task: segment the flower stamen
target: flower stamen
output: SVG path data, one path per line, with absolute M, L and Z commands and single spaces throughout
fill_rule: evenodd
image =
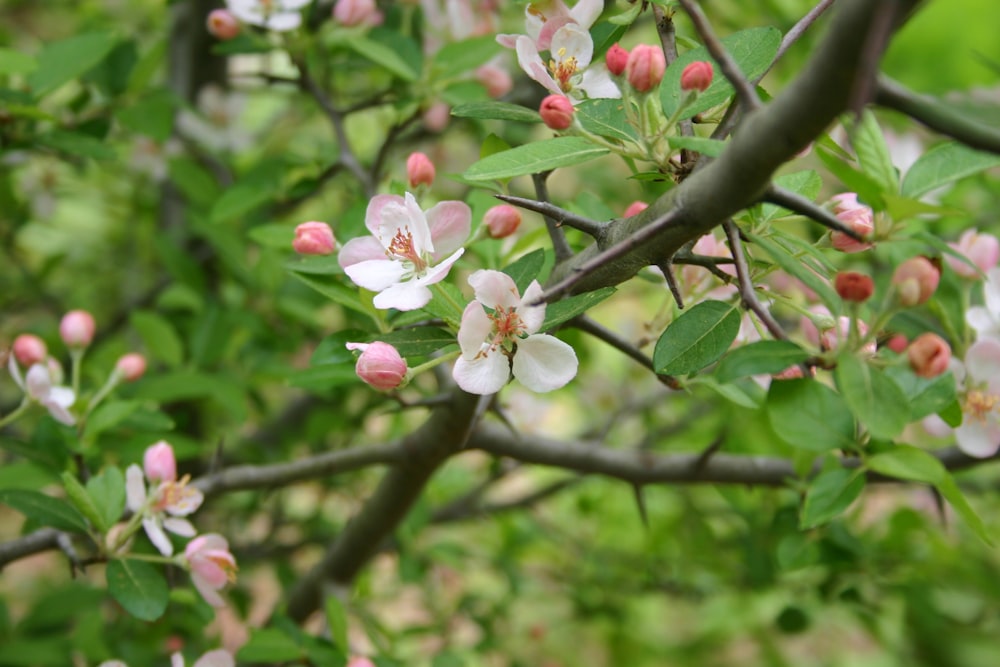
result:
M 977 421 L 981 423 L 985 423 L 989 414 L 997 410 L 997 405 L 1000 404 L 1000 396 L 989 394 L 980 390 L 971 390 L 966 395 L 966 399 L 963 407 L 963 411 Z

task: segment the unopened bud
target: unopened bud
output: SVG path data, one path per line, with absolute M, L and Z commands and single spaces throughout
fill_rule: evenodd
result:
M 713 79 L 714 71 L 712 64 L 706 61 L 696 61 L 687 65 L 682 72 L 680 80 L 680 86 L 683 91 L 696 91 L 703 92 L 709 87 Z
M 177 477 L 176 462 L 174 452 L 170 444 L 162 440 L 147 448 L 144 454 L 143 465 L 145 475 L 149 481 L 175 481 Z
M 895 334 L 889 338 L 885 345 L 887 347 L 895 353 L 900 354 L 904 352 L 909 344 L 909 342 L 905 335 L 899 334 Z
M 353 656 L 347 663 L 346 667 L 376 667 L 372 661 L 366 657 L 358 656 Z
M 211 11 L 208 15 L 206 23 L 209 33 L 218 39 L 225 41 L 233 39 L 238 36 L 241 31 L 241 25 L 238 19 L 228 9 L 216 9 Z
M 126 381 L 135 381 L 142 377 L 146 370 L 146 361 L 143 355 L 136 353 L 130 353 L 119 358 L 116 364 L 116 369 Z
M 912 369 L 917 376 L 925 378 L 934 378 L 947 371 L 951 357 L 951 349 L 947 342 L 935 333 L 924 333 L 916 338 L 907 349 L 907 355 Z
M 74 310 L 65 314 L 60 323 L 59 329 L 62 340 L 68 348 L 85 348 L 92 342 L 96 328 L 94 318 L 89 312 L 82 310 Z
M 628 56 L 625 72 L 628 81 L 632 88 L 639 92 L 648 92 L 657 86 L 662 79 L 666 68 L 665 56 L 661 48 L 642 44 L 635 47 Z
M 874 283 L 871 277 L 857 272 L 839 272 L 835 278 L 835 288 L 840 297 L 846 301 L 861 303 L 868 300 L 872 295 L 874 291 Z
M 374 0 L 337 0 L 336 4 L 333 9 L 333 18 L 342 25 L 350 27 L 362 25 L 373 26 L 382 24 L 383 16 L 378 10 Z
M 607 68 L 612 75 L 619 76 L 625 71 L 630 53 L 616 42 L 614 45 L 610 47 L 605 56 L 605 60 Z
M 505 204 L 492 207 L 484 214 L 484 223 L 487 227 L 488 233 L 491 238 L 498 239 L 504 238 L 511 235 L 517 231 L 522 220 L 521 212 L 518 209 L 510 205 Z
M 359 343 L 347 343 L 346 347 L 350 350 L 360 350 L 361 354 L 357 361 L 356 372 L 359 378 L 372 387 L 381 391 L 396 389 L 405 382 L 407 375 L 407 366 L 405 361 L 391 344 L 380 342 L 374 342 L 369 344 Z
M 834 215 L 846 226 L 860 236 L 868 236 L 874 231 L 873 210 L 857 201 L 857 193 L 842 193 L 832 197 Z M 831 243 L 834 248 L 846 253 L 853 253 L 862 251 L 873 247 L 873 243 L 859 241 L 842 232 L 834 231 L 831 235 Z
M 428 156 L 421 152 L 413 152 L 409 156 L 406 162 L 407 175 L 411 189 L 421 184 L 431 186 L 435 180 L 436 172 L 434 165 Z
M 424 113 L 422 118 L 424 124 L 427 129 L 433 132 L 441 132 L 447 127 L 450 121 L 450 115 L 451 109 L 449 105 L 443 102 L 438 102 L 431 105 Z
M 539 111 L 543 121 L 549 128 L 556 130 L 564 130 L 572 126 L 573 120 L 574 108 L 572 102 L 567 97 L 560 95 L 549 95 L 542 100 Z
M 625 210 L 623 214 L 624 217 L 631 217 L 638 214 L 644 210 L 648 208 L 648 204 L 644 202 L 640 201 L 633 201 Z
M 330 255 L 336 250 L 336 242 L 331 228 L 325 223 L 312 221 L 299 224 L 295 230 L 295 237 L 293 241 L 293 248 L 297 253 L 305 255 Z
M 43 362 L 47 357 L 47 348 L 45 343 L 39 337 L 32 334 L 21 334 L 15 338 L 12 347 L 12 352 L 17 362 L 24 367 L 29 367 L 37 363 Z
M 914 257 L 907 260 L 898 266 L 892 276 L 892 283 L 895 287 L 898 301 L 900 305 L 908 307 L 922 304 L 929 300 L 936 290 L 940 280 L 940 272 L 926 257 Z
M 508 93 L 513 87 L 513 80 L 509 72 L 504 68 L 497 65 L 488 63 L 477 68 L 475 72 L 476 80 L 485 87 L 489 96 L 494 99 L 502 97 Z

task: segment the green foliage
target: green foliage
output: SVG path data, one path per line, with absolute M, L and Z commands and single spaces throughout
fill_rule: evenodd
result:
M 518 176 L 548 171 L 558 168 L 579 164 L 607 154 L 609 149 L 594 146 L 591 142 L 579 137 L 557 137 L 548 140 L 530 143 L 488 156 L 471 165 L 464 174 L 465 178 L 474 181 L 503 180 Z
M 709 300 L 698 304 L 687 310 L 670 325 L 657 341 L 653 357 L 653 365 L 657 373 L 675 375 L 691 373 L 699 370 L 718 360 L 731 345 L 739 331 L 740 315 L 737 309 L 730 304 Z
M 168 590 L 166 581 L 156 568 L 145 562 L 134 560 L 116 560 L 109 561 L 106 570 L 108 591 L 117 602 L 135 617 L 147 621 L 153 621 L 161 617 L 167 608 L 168 600 Z

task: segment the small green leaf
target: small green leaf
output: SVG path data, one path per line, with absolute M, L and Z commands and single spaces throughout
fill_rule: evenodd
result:
M 544 321 L 539 331 L 548 331 L 573 318 L 587 311 L 591 308 L 609 297 L 617 291 L 614 287 L 605 287 L 593 291 L 575 295 L 547 305 Z
M 481 102 L 471 102 L 458 105 L 452 108 L 451 115 L 457 117 L 480 119 L 503 120 L 531 123 L 538 123 L 542 121 L 538 112 L 515 104 L 495 101 L 483 101 Z
M 240 648 L 236 657 L 240 662 L 257 663 L 281 663 L 298 660 L 303 657 L 303 653 L 297 641 L 281 630 L 274 628 L 265 628 L 257 630 L 253 630 L 249 641 Z
M 285 266 L 288 270 L 296 273 L 321 276 L 338 275 L 344 275 L 343 269 L 339 264 L 338 255 L 329 255 L 325 256 L 301 256 L 288 261 Z M 294 236 L 294 229 L 284 225 L 279 225 L 289 231 L 289 240 L 286 247 L 291 249 L 291 240 Z M 267 235 L 272 237 L 272 232 L 268 231 Z M 277 232 L 273 232 L 273 237 L 278 236 Z
M 850 352 L 839 357 L 834 375 L 838 390 L 854 414 L 875 438 L 886 440 L 892 440 L 900 434 L 910 419 L 910 408 L 906 397 L 896 383 L 880 370 L 872 367 Z
M 105 32 L 97 32 L 79 35 L 47 44 L 37 58 L 37 67 L 31 72 L 28 81 L 36 97 L 40 97 L 83 74 L 96 65 L 109 53 L 116 43 L 116 39 L 113 34 Z
M 718 157 L 722 154 L 726 147 L 726 142 L 719 140 L 703 137 L 691 136 L 693 137 L 678 136 L 669 138 L 669 143 L 672 149 L 685 149 L 693 151 L 709 157 Z
M 537 249 L 521 257 L 502 269 L 502 271 L 513 279 L 518 290 L 522 295 L 532 281 L 536 280 L 545 262 L 545 254 L 543 249 Z
M 451 325 L 457 328 L 461 319 L 462 313 L 467 300 L 456 286 L 447 282 L 439 282 L 435 287 L 431 301 L 423 307 L 423 310 L 444 320 Z M 442 296 L 442 290 L 448 296 Z
M 348 620 L 345 607 L 335 595 L 327 595 L 324 606 L 325 610 L 325 615 L 331 638 L 334 644 L 344 652 L 348 652 L 349 648 L 347 635 L 348 629 Z
M 266 184 L 257 179 L 239 182 L 228 189 L 217 199 L 211 209 L 210 216 L 212 223 L 218 223 L 236 219 L 243 216 L 271 200 L 277 192 L 277 183 Z
M 310 359 L 310 366 L 345 364 L 349 362 L 353 364 L 355 358 L 354 353 L 347 349 L 346 344 L 350 342 L 362 342 L 369 339 L 371 334 L 367 332 L 354 329 L 341 331 L 326 337 L 317 345 Z
M 107 531 L 111 524 L 106 523 L 103 516 L 84 487 L 71 472 L 63 471 L 62 476 L 63 486 L 69 499 L 80 513 L 89 520 L 92 525 L 102 532 Z
M 36 69 L 38 65 L 37 60 L 33 57 L 22 52 L 6 48 L 0 48 L 0 75 L 17 74 L 26 74 Z
M 83 157 L 101 160 L 108 159 L 113 159 L 116 155 L 115 151 L 107 143 L 87 134 L 58 130 L 37 136 L 35 140 L 40 145 L 62 152 Z
M 775 185 L 813 201 L 817 197 L 822 187 L 822 179 L 815 170 L 806 170 L 782 175 L 774 179 Z M 763 204 L 758 221 L 767 222 L 773 219 L 793 215 L 791 211 L 772 204 Z
M 597 98 L 583 102 L 576 106 L 575 116 L 577 120 L 585 130 L 594 134 L 622 141 L 637 141 L 637 136 L 635 129 L 628 123 L 623 110 L 623 102 L 619 99 L 611 99 Z
M 798 259 L 785 250 L 773 240 L 752 234 L 747 234 L 747 238 L 754 244 L 764 249 L 775 263 L 783 270 L 801 281 L 808 287 L 819 295 L 822 301 L 834 312 L 839 311 L 840 300 L 836 293 L 829 284 L 818 276 Z
M 109 593 L 129 613 L 142 620 L 153 621 L 161 617 L 166 609 L 169 597 L 169 592 L 166 581 L 157 569 L 147 563 L 135 560 L 123 560 L 117 559 L 109 562 L 106 569 L 106 576 Z
M 349 48 L 365 58 L 382 67 L 401 79 L 408 82 L 416 81 L 419 77 L 420 69 L 420 63 L 416 63 L 400 53 L 400 49 L 385 43 L 361 36 L 357 36 L 350 39 L 346 44 Z M 404 43 L 405 37 L 397 34 L 400 46 Z
M 145 135 L 159 142 L 167 141 L 171 134 L 176 105 L 176 99 L 171 93 L 165 90 L 156 90 L 144 96 L 132 104 L 120 110 L 116 115 L 117 120 L 125 127 L 131 130 Z
M 457 343 L 456 336 L 448 331 L 432 326 L 420 326 L 415 328 L 404 329 L 371 337 L 371 341 L 380 341 L 391 344 L 396 348 L 400 355 L 407 358 L 412 357 L 426 356 L 449 345 Z
M 634 4 L 623 12 L 610 17 L 608 20 L 611 24 L 628 26 L 632 24 L 638 16 L 641 11 L 644 7 L 644 3 L 632 3 Z
M 434 80 L 445 80 L 465 74 L 486 63 L 504 49 L 497 42 L 494 35 L 484 35 L 446 44 L 435 53 L 431 67 L 434 73 Z
M 911 446 L 900 445 L 894 447 L 890 450 L 875 455 L 867 460 L 866 466 L 873 471 L 897 479 L 920 482 L 936 485 L 941 483 L 948 474 L 944 466 L 937 458 L 925 451 Z
M 851 126 L 851 143 L 854 148 L 863 171 L 879 184 L 882 193 L 897 193 L 899 189 L 899 179 L 882 132 L 874 115 L 870 110 L 866 110 L 862 113 L 860 121 Z
M 946 474 L 944 478 L 936 487 L 941 494 L 953 507 L 975 534 L 987 544 L 992 546 L 993 542 L 982 520 L 969 503 L 950 474 Z
M 520 146 L 483 158 L 469 167 L 464 174 L 465 179 L 476 181 L 508 179 L 517 176 L 544 172 L 585 162 L 607 154 L 609 150 L 595 145 L 589 141 L 580 137 L 557 137 Z
M 184 353 L 182 341 L 171 323 L 164 317 L 152 311 L 133 311 L 129 317 L 130 325 L 139 333 L 151 357 L 162 361 L 169 366 L 176 367 L 183 361 Z
M 205 207 L 211 206 L 220 195 L 220 189 L 216 180 L 205 168 L 194 160 L 186 157 L 179 157 L 168 160 L 168 172 L 172 182 L 190 202 Z
M 137 401 L 110 401 L 100 404 L 87 419 L 84 432 L 84 439 L 91 440 L 100 433 L 118 425 L 139 409 L 142 405 Z
M 30 519 L 42 525 L 72 532 L 86 532 L 88 527 L 85 519 L 74 507 L 66 502 L 35 491 L 19 489 L 0 490 L 0 502 L 7 505 L 23 514 Z
M 325 391 L 337 387 L 360 382 L 353 365 L 343 365 L 323 364 L 305 369 L 295 371 L 287 375 L 287 382 L 291 386 L 313 391 Z
M 843 512 L 858 498 L 865 486 L 865 477 L 863 471 L 837 468 L 823 472 L 810 483 L 800 517 L 800 529 L 813 528 L 828 522 Z
M 343 306 L 366 315 L 370 315 L 369 308 L 364 305 L 358 295 L 358 290 L 345 286 L 342 280 L 330 276 L 318 275 L 305 275 L 294 270 L 291 275 L 326 297 Z
M 256 226 L 250 229 L 247 233 L 248 238 L 259 245 L 270 248 L 287 251 L 292 248 L 292 243 L 295 237 L 295 227 L 285 224 L 267 224 Z M 303 259 L 311 259 L 315 258 L 324 259 L 328 259 L 327 257 L 317 256 L 308 256 Z
M 1000 156 L 990 153 L 975 150 L 957 142 L 946 142 L 937 145 L 922 155 L 907 171 L 902 187 L 902 193 L 909 197 L 919 197 L 934 189 L 978 172 L 1000 165 Z
M 740 319 L 739 309 L 730 304 L 709 300 L 700 303 L 685 311 L 666 329 L 657 342 L 654 350 L 653 361 L 655 372 L 659 374 L 678 375 L 697 371 L 719 359 L 731 345 L 739 331 Z
M 917 376 L 907 367 L 894 366 L 886 369 L 885 373 L 891 377 L 907 398 L 910 410 L 909 421 L 915 421 L 946 409 L 956 401 L 956 390 L 954 376 L 949 372 L 931 379 L 922 378 Z
M 877 181 L 866 174 L 846 163 L 843 159 L 824 147 L 817 145 L 815 153 L 824 165 L 849 189 L 857 193 L 862 201 L 876 211 L 880 211 L 884 209 L 883 191 L 881 186 Z
M 763 340 L 733 349 L 723 358 L 715 372 L 716 379 L 721 383 L 726 383 L 739 378 L 759 374 L 776 374 L 808 359 L 809 353 L 791 341 Z
M 118 467 L 110 466 L 90 478 L 86 484 L 86 489 L 105 526 L 110 527 L 120 519 L 125 508 L 126 496 L 124 475 Z
M 828 387 L 812 379 L 773 381 L 768 392 L 767 409 L 769 421 L 773 430 L 782 440 L 795 447 L 813 451 L 826 451 L 839 448 L 851 447 L 855 441 L 855 425 L 853 415 L 841 396 Z

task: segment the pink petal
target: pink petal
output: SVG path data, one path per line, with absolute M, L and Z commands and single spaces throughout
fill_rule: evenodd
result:
M 25 383 L 28 395 L 35 400 L 40 400 L 47 397 L 52 387 L 51 377 L 47 367 L 43 364 L 38 363 L 31 366 L 26 374 Z
M 518 347 L 513 360 L 513 371 L 515 378 L 530 390 L 538 392 L 548 392 L 562 387 L 575 377 L 579 365 L 573 347 L 550 335 L 533 335 L 517 342 Z
M 978 458 L 985 458 L 994 455 L 1000 447 L 1000 426 L 994 420 L 982 421 L 966 417 L 965 421 L 955 431 L 958 448 L 970 456 Z
M 425 213 L 435 250 L 435 260 L 448 255 L 462 247 L 469 236 L 471 229 L 471 209 L 463 201 L 445 201 L 437 204 Z
M 993 339 L 982 339 L 971 345 L 965 356 L 965 367 L 970 377 L 976 382 L 986 381 L 991 383 L 995 379 L 1000 380 L 1000 342 Z
M 512 278 L 503 272 L 492 270 L 477 270 L 468 279 L 469 284 L 473 287 L 476 300 L 489 308 L 505 307 L 509 309 L 518 307 L 521 303 L 521 299 L 515 283 Z
M 534 43 L 529 37 L 520 36 L 515 44 L 520 67 L 533 79 L 555 94 L 562 94 L 561 90 L 549 73 L 541 59 L 537 48 Z
M 202 656 L 194 663 L 193 667 L 235 667 L 235 661 L 232 655 L 228 652 L 222 649 L 218 649 L 206 653 Z
M 386 309 L 393 308 L 403 311 L 415 310 L 423 307 L 431 300 L 432 294 L 429 289 L 415 280 L 397 283 L 386 288 L 374 297 L 373 304 L 377 309 Z
M 225 606 L 224 601 L 214 588 L 198 574 L 192 572 L 191 578 L 196 588 L 206 602 L 214 607 L 221 607 Z
M 510 374 L 509 363 L 507 357 L 501 353 L 495 352 L 471 361 L 466 360 L 463 356 L 458 358 L 453 369 L 453 377 L 460 388 L 469 393 L 483 395 L 492 394 L 501 390 L 507 382 Z
M 385 259 L 373 260 L 364 261 L 344 267 L 345 272 L 356 285 L 376 292 L 380 292 L 399 282 L 406 273 L 406 269 L 401 262 Z
M 404 205 L 404 201 L 402 197 L 396 195 L 383 194 L 375 196 L 370 200 L 366 210 L 365 221 L 366 227 L 372 235 L 377 237 L 382 223 L 382 210 L 387 204 Z
M 194 537 L 197 533 L 195 528 L 188 520 L 178 518 L 169 517 L 163 520 L 163 525 L 166 530 L 182 537 Z
M 343 268 L 368 260 L 386 259 L 386 253 L 380 242 L 373 236 L 363 236 L 348 241 L 341 249 L 338 255 L 338 263 Z
M 480 302 L 474 301 L 468 304 L 463 313 L 457 337 L 463 356 L 467 361 L 471 361 L 482 351 L 483 345 L 492 334 L 493 325 Z

